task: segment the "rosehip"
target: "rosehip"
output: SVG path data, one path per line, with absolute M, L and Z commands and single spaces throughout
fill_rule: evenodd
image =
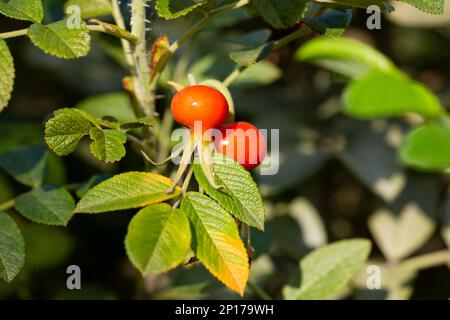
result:
M 263 160 L 266 154 L 266 143 L 264 138 L 258 128 L 247 122 L 236 122 L 231 124 L 222 126 L 219 129 L 222 134 L 221 137 L 217 137 L 214 141 L 217 151 L 229 157 L 244 166 L 245 169 L 250 170 L 259 165 Z
M 227 118 L 228 112 L 228 104 L 224 95 L 219 91 L 210 87 L 202 85 L 193 85 L 185 88 L 178 92 L 172 99 L 171 108 L 172 114 L 175 120 L 180 124 L 193 129 L 195 121 L 201 121 L 203 131 L 204 130 L 217 127 L 224 123 Z

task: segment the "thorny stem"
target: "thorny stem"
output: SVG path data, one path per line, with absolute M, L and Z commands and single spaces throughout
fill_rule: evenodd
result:
M 169 60 L 178 49 L 188 40 L 209 23 L 214 17 L 225 14 L 229 12 L 244 6 L 250 3 L 250 0 L 239 0 L 237 2 L 219 7 L 210 11 L 199 21 L 190 29 L 183 34 L 180 38 L 171 44 L 167 51 L 165 55 L 163 55 L 155 67 L 152 74 L 150 85 L 151 90 L 154 90 L 160 75 Z
M 117 0 L 111 0 L 112 12 L 113 17 L 118 27 L 122 28 L 122 29 L 126 30 L 125 22 L 120 9 L 119 1 Z M 131 54 L 131 47 L 129 42 L 122 38 L 121 42 L 122 46 L 128 65 L 131 67 L 133 63 L 133 60 Z
M 88 25 L 86 26 L 88 30 L 96 32 L 100 32 L 109 34 L 121 39 L 123 43 L 126 42 L 129 47 L 130 42 L 132 43 L 137 42 L 138 39 L 123 28 L 121 27 L 117 28 L 116 32 L 109 30 L 105 27 L 106 23 L 97 20 L 97 23 L 101 23 L 105 25 L 98 24 L 96 25 Z M 29 28 L 24 28 L 26 29 L 22 29 L 10 32 L 0 33 L 0 38 L 5 39 L 23 36 L 27 34 Z
M 139 40 L 133 51 L 134 68 L 133 72 L 134 84 L 134 90 L 140 106 L 147 115 L 154 115 L 152 96 L 148 89 L 150 69 L 147 57 L 146 34 L 146 0 L 132 0 L 132 15 L 131 20 L 132 28 L 131 33 Z

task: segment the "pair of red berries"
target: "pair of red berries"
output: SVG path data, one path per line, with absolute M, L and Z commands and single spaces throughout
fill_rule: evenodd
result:
M 208 86 L 200 85 L 193 85 L 185 88 L 180 91 L 173 97 L 171 109 L 174 119 L 180 124 L 193 129 L 196 121 L 201 122 L 203 131 L 215 128 L 219 130 L 221 134 L 214 141 L 217 151 L 233 159 L 242 165 L 249 171 L 260 164 L 266 155 L 266 146 L 264 138 L 258 128 L 247 122 L 234 122 L 228 125 L 224 125 L 229 113 L 228 103 L 224 95 L 219 91 Z

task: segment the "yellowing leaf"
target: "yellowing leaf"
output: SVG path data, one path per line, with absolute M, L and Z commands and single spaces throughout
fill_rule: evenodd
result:
M 199 260 L 211 273 L 228 287 L 237 292 L 242 296 L 244 292 L 249 275 L 249 266 L 247 253 L 238 232 L 236 223 L 229 213 L 218 204 L 206 196 L 196 192 L 188 192 L 183 199 L 181 206 L 188 216 L 193 226 L 194 232 L 194 251 Z
M 127 253 L 136 268 L 140 270 L 142 274 L 166 272 L 183 262 L 190 249 L 191 235 L 189 221 L 185 213 L 180 209 L 173 209 L 169 204 L 153 204 L 141 210 L 134 216 L 129 225 L 125 243 Z
M 80 213 L 96 213 L 142 207 L 152 204 L 161 202 L 178 196 L 180 192 L 179 188 L 170 193 L 167 192 L 173 183 L 171 179 L 165 177 L 157 174 L 144 172 L 129 172 L 117 175 L 97 185 L 86 193 L 82 198 L 76 207 L 75 212 Z

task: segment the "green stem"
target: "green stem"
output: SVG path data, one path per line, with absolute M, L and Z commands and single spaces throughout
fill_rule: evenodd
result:
M 15 201 L 16 200 L 12 199 L 8 201 L 3 203 L 4 204 L 0 204 L 0 211 L 3 211 L 11 209 L 13 206 L 14 208 Z
M 229 87 L 247 67 L 240 65 L 232 72 L 222 81 L 224 86 Z
M 441 250 L 435 252 L 408 259 L 399 264 L 399 268 L 411 270 L 416 271 L 433 267 L 441 265 L 446 263 L 450 263 L 450 250 Z
M 28 28 L 24 29 L 22 29 L 14 31 L 2 33 L 0 33 L 0 38 L 4 39 L 17 37 L 26 35 L 28 30 Z
M 118 0 L 111 0 L 112 12 L 113 17 L 118 27 L 124 30 L 126 30 L 124 19 L 121 12 L 120 7 Z M 127 64 L 131 67 L 133 64 L 133 60 L 131 54 L 131 47 L 130 43 L 126 40 L 121 38 L 121 42 L 124 53 L 126 58 Z
M 115 36 L 119 38 L 128 42 L 128 41 L 135 44 L 138 42 L 138 39 L 130 33 L 124 29 L 119 27 L 96 19 L 93 19 L 89 21 L 98 24 L 94 25 L 87 25 L 88 30 L 93 31 L 100 32 Z
M 274 45 L 273 50 L 279 49 L 280 47 L 284 46 L 293 41 L 307 34 L 307 33 L 312 30 L 307 26 L 303 26 L 303 27 L 289 34 L 284 37 L 274 41 Z
M 284 37 L 274 41 L 272 50 L 276 50 L 301 37 L 308 33 L 311 29 L 305 26 L 289 34 Z M 247 67 L 240 65 L 242 66 L 239 66 L 232 72 L 223 80 L 223 84 L 228 87 L 232 84 Z
M 150 85 L 151 90 L 154 90 L 160 75 L 169 60 L 178 49 L 188 40 L 192 37 L 199 31 L 203 28 L 215 17 L 222 15 L 239 8 L 244 6 L 250 3 L 250 0 L 239 0 L 237 2 L 219 7 L 206 13 L 205 16 L 192 27 L 187 31 L 177 40 L 169 47 L 165 55 L 163 55 L 155 67 L 152 74 Z
M 146 34 L 146 0 L 132 0 L 131 4 L 132 12 L 132 16 L 131 20 L 132 28 L 131 32 L 138 40 L 138 44 L 134 47 L 133 58 L 135 66 L 134 75 L 134 90 L 139 103 L 146 115 L 153 115 L 154 113 L 152 102 L 152 96 L 148 89 L 150 69 L 147 55 Z
M 260 287 L 253 283 L 249 281 L 247 284 L 248 288 L 258 297 L 263 300 L 272 300 L 272 298 L 263 290 Z

